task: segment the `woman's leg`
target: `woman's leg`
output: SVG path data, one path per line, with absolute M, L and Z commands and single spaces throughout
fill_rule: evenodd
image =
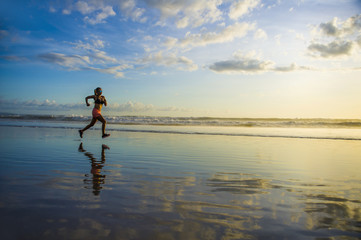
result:
M 97 117 L 97 121 L 98 119 L 101 123 L 102 121 L 102 135 L 105 136 L 106 121 L 103 117 L 102 115 L 101 115 Z
M 91 122 L 90 121 L 90 125 L 89 123 L 85 128 L 80 131 L 83 132 L 90 128 L 90 127 L 94 126 L 94 125 L 97 121 L 96 117 L 95 119 L 94 117 Z

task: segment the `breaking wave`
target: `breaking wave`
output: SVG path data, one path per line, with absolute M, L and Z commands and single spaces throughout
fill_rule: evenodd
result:
M 211 118 L 205 117 L 201 118 L 191 117 L 162 117 L 140 116 L 105 116 L 108 122 L 107 131 L 133 132 L 201 135 L 241 136 L 260 137 L 294 138 L 311 139 L 350 140 L 361 140 L 361 120 L 335 119 L 302 119 L 254 118 Z M 0 114 L 0 126 L 17 127 L 51 128 L 70 129 L 82 129 L 91 119 L 91 117 L 78 115 L 66 116 L 62 115 L 28 115 Z M 101 125 L 99 124 L 91 129 L 100 129 Z
M 291 127 L 302 128 L 361 128 L 361 119 L 309 119 L 267 118 L 222 118 L 200 117 L 164 117 L 142 116 L 105 116 L 109 124 L 130 125 L 143 125 L 178 126 L 203 126 L 236 127 L 268 127 L 287 128 Z M 85 122 L 91 120 L 91 116 L 73 115 L 66 116 L 64 115 L 27 115 L 5 114 L 1 114 L 0 119 L 17 120 L 35 121 L 39 120 L 43 121 L 66 122 Z

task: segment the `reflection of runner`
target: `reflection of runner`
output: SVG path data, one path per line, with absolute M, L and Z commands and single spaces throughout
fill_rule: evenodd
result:
M 83 152 L 85 156 L 86 156 L 90 159 L 91 163 L 91 170 L 92 178 L 91 180 L 87 179 L 83 180 L 85 184 L 92 184 L 93 192 L 94 195 L 99 195 L 102 188 L 102 186 L 101 185 L 105 183 L 105 179 L 106 175 L 102 175 L 101 173 L 101 169 L 103 168 L 105 161 L 105 151 L 106 149 L 110 149 L 107 145 L 103 144 L 102 145 L 101 157 L 101 161 L 97 160 L 92 153 L 86 152 L 87 151 L 83 149 L 83 143 L 80 143 L 79 148 L 78 147 L 79 152 Z M 89 177 L 88 173 L 84 176 Z
M 88 99 L 94 99 L 95 103 L 92 113 L 93 118 L 91 122 L 84 129 L 80 130 L 79 131 L 80 136 L 82 139 L 83 135 L 84 131 L 85 131 L 94 125 L 97 121 L 98 120 L 103 123 L 102 124 L 102 138 L 108 137 L 111 135 L 105 133 L 106 121 L 101 114 L 101 110 L 103 105 L 107 106 L 107 102 L 104 96 L 102 96 L 102 89 L 99 87 L 94 90 L 94 95 L 88 96 L 85 98 L 87 107 L 91 105 L 88 103 Z

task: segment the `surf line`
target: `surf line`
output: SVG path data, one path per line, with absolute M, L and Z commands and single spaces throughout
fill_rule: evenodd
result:
M 108 128 L 108 131 L 125 132 L 151 133 L 166 134 L 171 134 L 194 135 L 200 135 L 219 136 L 242 137 L 251 137 L 274 138 L 287 138 L 298 139 L 333 140 L 358 141 L 361 141 L 361 138 L 345 137 L 340 137 L 308 136 L 286 135 L 259 134 L 235 133 L 226 133 L 198 132 L 176 131 L 166 130 L 162 130 L 130 129 L 120 129 Z M 9 127 L 16 127 L 39 128 L 65 129 L 74 130 L 78 129 L 78 127 L 68 126 L 48 126 L 34 125 L 12 124 L 4 124 L 0 123 L 0 126 Z M 99 130 L 98 128 L 94 128 L 93 130 Z

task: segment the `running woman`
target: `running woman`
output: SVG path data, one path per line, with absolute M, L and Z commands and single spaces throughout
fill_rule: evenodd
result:
M 102 138 L 105 138 L 110 136 L 110 134 L 105 133 L 106 121 L 101 114 L 101 110 L 103 106 L 103 103 L 106 107 L 107 106 L 107 102 L 104 96 L 102 96 L 102 89 L 99 87 L 94 90 L 94 95 L 88 96 L 85 99 L 87 107 L 91 105 L 88 102 L 89 99 L 94 99 L 94 103 L 95 103 L 92 113 L 93 118 L 92 119 L 89 125 L 87 125 L 84 129 L 80 130 L 79 131 L 80 136 L 82 139 L 83 135 L 84 131 L 85 131 L 94 125 L 97 121 L 98 120 L 103 123 L 102 124 Z

